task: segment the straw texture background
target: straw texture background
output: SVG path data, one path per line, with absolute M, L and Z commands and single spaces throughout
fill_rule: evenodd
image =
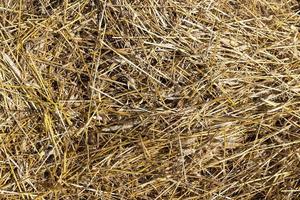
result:
M 300 199 L 300 92 L 299 3 L 293 0 L 92 0 L 0 0 L 0 199 L 177 199 Z

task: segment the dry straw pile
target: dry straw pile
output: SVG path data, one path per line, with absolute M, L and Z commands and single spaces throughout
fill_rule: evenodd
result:
M 300 199 L 300 59 L 298 26 L 300 21 L 299 6 L 296 0 L 146 0 L 142 1 L 126 0 L 0 0 L 0 199 L 194 199 Z

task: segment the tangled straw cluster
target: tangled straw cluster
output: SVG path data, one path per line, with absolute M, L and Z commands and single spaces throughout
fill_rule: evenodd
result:
M 297 1 L 289 0 L 89 0 L 0 0 L 0 199 L 254 199 L 300 199 L 300 52 L 298 27 L 300 20 Z

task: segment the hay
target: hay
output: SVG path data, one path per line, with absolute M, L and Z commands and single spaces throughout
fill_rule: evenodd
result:
M 2 199 L 300 199 L 300 67 L 299 36 L 298 29 L 300 18 L 298 14 L 299 6 L 296 0 L 200 0 L 157 1 L 95 0 L 0 0 L 0 9 L 0 195 Z

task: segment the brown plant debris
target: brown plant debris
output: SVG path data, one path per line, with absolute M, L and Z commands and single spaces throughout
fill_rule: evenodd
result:
M 300 37 L 299 32 L 300 20 L 298 0 L 79 0 L 0 0 L 0 199 L 169 199 L 291 199 L 300 199 Z

